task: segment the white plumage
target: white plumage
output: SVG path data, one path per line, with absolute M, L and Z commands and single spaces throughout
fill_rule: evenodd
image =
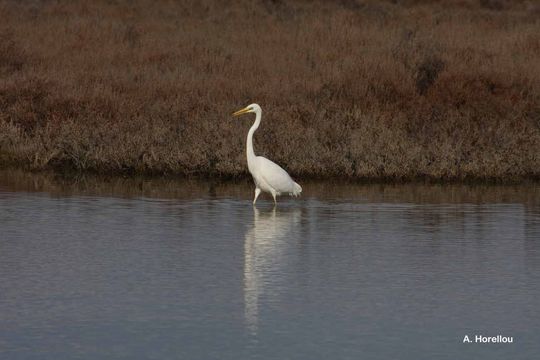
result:
M 293 181 L 287 172 L 277 164 L 266 158 L 261 156 L 255 156 L 253 148 L 253 135 L 259 126 L 261 121 L 262 113 L 261 107 L 257 104 L 252 104 L 232 114 L 236 116 L 247 113 L 255 113 L 256 117 L 255 121 L 248 133 L 247 138 L 246 149 L 248 168 L 253 177 L 255 184 L 255 196 L 253 202 L 254 205 L 261 191 L 269 193 L 273 196 L 274 202 L 276 204 L 276 196 L 287 194 L 294 196 L 299 196 L 302 190 L 300 185 Z

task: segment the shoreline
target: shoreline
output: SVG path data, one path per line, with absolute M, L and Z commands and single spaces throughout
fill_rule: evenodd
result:
M 247 170 L 243 173 L 234 175 L 205 173 L 195 173 L 187 174 L 168 172 L 109 171 L 89 170 L 79 170 L 71 168 L 59 168 L 51 167 L 35 169 L 0 164 L 0 173 L 19 173 L 40 176 L 51 176 L 66 179 L 74 179 L 82 177 L 90 177 L 104 179 L 119 179 L 168 180 L 191 181 L 226 183 L 252 183 L 252 177 Z M 321 183 L 341 185 L 436 185 L 490 186 L 540 185 L 540 176 L 487 178 L 483 177 L 447 178 L 436 178 L 428 176 L 421 176 L 400 178 L 382 177 L 360 177 L 314 176 L 290 175 L 296 182 Z
M 85 196 L 163 199 L 232 199 L 251 203 L 253 194 L 253 181 L 248 178 L 232 180 L 170 177 L 126 176 L 97 175 L 88 173 L 62 174 L 49 171 L 30 172 L 12 169 L 10 170 L 0 169 L 0 193 L 20 192 L 45 193 L 55 196 Z M 316 205 L 318 201 L 340 202 L 345 201 L 392 203 L 415 203 L 419 202 L 428 204 L 461 203 L 479 204 L 492 203 L 512 203 L 517 202 L 526 206 L 540 201 L 540 183 L 500 184 L 472 183 L 468 184 L 460 183 L 367 183 L 338 181 L 310 180 L 300 179 L 303 189 L 301 197 L 297 198 L 281 197 L 282 201 L 292 204 L 300 203 Z M 271 198 L 262 198 L 271 202 Z

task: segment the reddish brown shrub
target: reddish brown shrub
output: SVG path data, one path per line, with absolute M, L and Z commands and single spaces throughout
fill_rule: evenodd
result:
M 515 179 L 540 176 L 540 25 L 537 11 L 528 1 L 348 1 L 241 1 L 234 4 L 215 0 L 170 2 L 140 0 L 128 2 L 94 1 L 21 2 L 0 0 L 0 164 L 15 164 L 30 168 L 71 168 L 101 172 L 164 173 L 245 176 L 244 140 L 252 118 L 231 118 L 231 112 L 254 101 L 264 107 L 263 123 L 255 138 L 256 152 L 277 161 L 296 176 L 405 179 L 424 177 L 449 179 L 480 178 Z

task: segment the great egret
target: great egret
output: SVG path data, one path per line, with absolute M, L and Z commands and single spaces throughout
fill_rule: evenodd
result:
M 293 181 L 287 172 L 277 164 L 264 157 L 255 155 L 253 147 L 253 135 L 259 126 L 261 121 L 262 113 L 261 107 L 257 104 L 252 104 L 234 113 L 233 116 L 238 116 L 247 113 L 256 113 L 256 120 L 248 132 L 246 148 L 248 168 L 253 177 L 256 186 L 253 204 L 255 205 L 256 201 L 262 190 L 271 194 L 274 200 L 274 204 L 276 204 L 276 196 L 286 193 L 290 195 L 296 196 L 300 195 L 302 189 L 300 185 Z

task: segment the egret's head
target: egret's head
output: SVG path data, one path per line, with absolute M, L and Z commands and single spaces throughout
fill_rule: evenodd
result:
M 233 113 L 233 116 L 238 116 L 247 113 L 254 113 L 261 112 L 261 107 L 257 104 L 253 103 L 255 104 L 251 104 L 244 108 Z

